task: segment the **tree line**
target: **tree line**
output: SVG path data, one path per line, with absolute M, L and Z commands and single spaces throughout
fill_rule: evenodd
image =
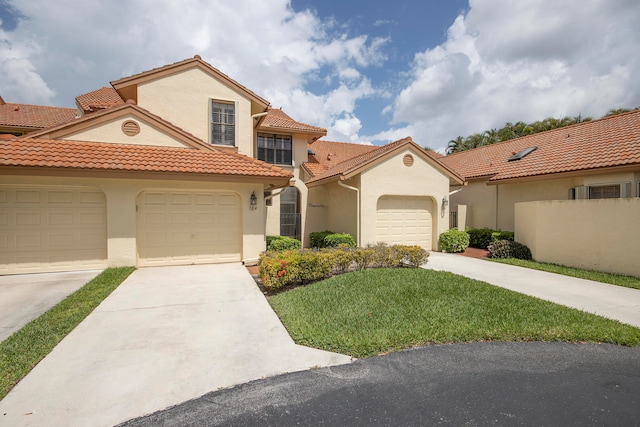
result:
M 575 124 L 592 120 L 592 117 L 583 117 L 580 115 L 573 117 L 567 117 L 559 119 L 553 118 L 549 118 L 531 123 L 527 123 L 520 121 L 516 123 L 507 122 L 501 129 L 492 129 L 470 135 L 466 137 L 459 136 L 455 139 L 449 141 L 447 147 L 446 154 L 450 154 L 467 150 L 529 135 Z M 632 111 L 631 109 L 610 109 L 603 117 L 622 113 Z M 636 107 L 634 110 L 640 109 L 640 107 Z

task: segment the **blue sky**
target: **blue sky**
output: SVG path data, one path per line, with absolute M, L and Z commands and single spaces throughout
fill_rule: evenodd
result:
M 548 117 L 581 116 L 600 117 L 610 109 L 640 107 L 640 3 L 636 0 L 414 0 L 398 2 L 379 1 L 239 0 L 127 0 L 0 0 L 0 95 L 8 102 L 73 106 L 75 96 L 107 85 L 113 80 L 197 55 L 303 122 L 327 128 L 330 140 L 380 145 L 410 135 L 418 144 L 442 151 L 449 140 L 519 120 L 532 121 Z

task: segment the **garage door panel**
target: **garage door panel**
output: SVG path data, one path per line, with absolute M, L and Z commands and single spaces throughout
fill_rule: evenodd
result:
M 377 202 L 377 241 L 393 244 L 419 245 L 428 250 L 432 249 L 432 217 L 431 212 L 432 204 L 430 200 L 425 197 L 399 196 L 383 196 Z
M 106 208 L 106 199 L 103 193 L 96 189 L 81 187 L 56 187 L 28 188 L 20 186 L 4 185 L 0 191 L 0 246 L 5 254 L 0 261 L 0 274 L 15 274 L 29 272 L 67 271 L 91 268 L 105 268 L 107 263 Z
M 149 193 L 143 192 L 139 197 L 138 228 L 138 265 L 173 265 L 241 261 L 241 242 L 242 236 L 239 198 L 235 193 L 170 191 L 163 194 L 156 192 Z

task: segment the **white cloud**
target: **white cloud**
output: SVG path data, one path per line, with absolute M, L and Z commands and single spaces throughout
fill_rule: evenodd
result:
M 393 106 L 393 120 L 404 130 L 412 130 L 414 139 L 420 144 L 442 149 L 450 139 L 501 126 L 508 121 L 530 121 L 553 117 L 588 115 L 599 117 L 612 108 L 640 106 L 640 60 L 637 54 L 640 38 L 636 23 L 640 21 L 640 3 L 634 0 L 557 1 L 553 0 L 471 0 L 468 14 L 459 17 L 449 29 L 446 43 L 415 55 L 410 81 L 395 99 Z M 384 139 L 390 132 L 369 137 L 374 140 Z
M 72 107 L 74 96 L 108 85 L 112 80 L 187 58 L 197 54 L 217 68 L 272 102 L 275 107 L 282 106 L 296 119 L 327 128 L 336 123 L 341 126 L 346 118 L 352 116 L 356 101 L 374 92 L 362 69 L 385 61 L 382 49 L 387 41 L 364 36 L 349 36 L 339 32 L 333 21 L 322 21 L 310 11 L 294 12 L 288 0 L 236 0 L 232 2 L 205 0 L 172 1 L 168 0 L 131 0 L 126 3 L 126 12 L 117 3 L 77 0 L 9 0 L 10 5 L 24 17 L 13 31 L 0 34 L 0 92 L 8 102 L 50 103 Z M 326 82 L 324 90 L 309 92 L 304 86 L 315 79 Z

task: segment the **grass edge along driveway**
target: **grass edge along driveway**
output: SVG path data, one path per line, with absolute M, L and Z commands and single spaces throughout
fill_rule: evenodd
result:
M 296 343 L 356 357 L 366 357 L 421 345 L 481 341 L 539 341 L 598 342 L 632 346 L 640 346 L 640 329 L 619 322 L 498 287 L 451 273 L 422 269 L 377 269 L 348 273 L 270 297 L 269 302 Z
M 135 267 L 120 267 L 118 268 L 108 268 L 82 287 L 46 312 L 0 343 L 0 400 L 4 398 L 15 385 L 23 378 L 66 336 L 81 322 L 134 271 Z

